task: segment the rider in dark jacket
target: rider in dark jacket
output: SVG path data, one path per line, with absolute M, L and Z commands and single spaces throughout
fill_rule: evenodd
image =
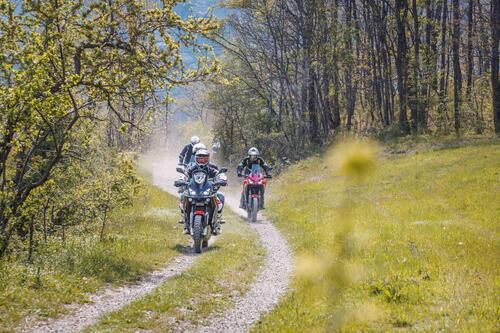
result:
M 215 165 L 209 164 L 204 165 L 194 164 L 186 170 L 186 173 L 189 179 L 191 178 L 194 172 L 199 171 L 203 171 L 207 173 L 209 178 L 214 178 L 218 173 L 218 169 Z
M 251 147 L 248 152 L 248 156 L 238 165 L 237 169 L 237 173 L 238 177 L 242 177 L 245 174 L 249 173 L 255 163 L 260 166 L 264 170 L 266 177 L 270 177 L 269 172 L 270 172 L 270 168 L 266 163 L 260 156 L 259 150 L 255 147 Z M 240 208 L 244 208 L 244 193 L 242 192 L 240 200 Z M 264 209 L 264 196 L 263 194 L 261 202 L 262 206 L 261 208 Z
M 195 158 L 195 163 L 189 166 L 185 172 L 188 179 L 191 179 L 194 173 L 198 171 L 204 171 L 208 176 L 208 178 L 215 178 L 219 174 L 219 170 L 217 166 L 210 164 L 210 155 L 207 149 L 201 149 L 197 151 Z M 222 211 L 224 206 L 225 198 L 221 192 L 217 192 L 216 195 L 218 202 L 217 201 L 218 208 L 216 213 L 213 213 L 218 215 L 215 217 L 214 215 L 214 230 L 211 232 L 216 235 L 221 233 L 220 223 L 225 223 L 222 218 Z M 189 222 L 184 219 L 184 233 L 189 235 Z
M 190 161 L 193 154 L 193 149 L 194 145 L 195 145 L 200 142 L 200 141 L 199 137 L 195 136 L 193 136 L 190 143 L 184 146 L 179 156 L 179 164 L 187 165 Z

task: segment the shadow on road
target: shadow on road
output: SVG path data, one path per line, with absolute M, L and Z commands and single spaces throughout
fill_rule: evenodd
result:
M 175 246 L 171 247 L 171 249 L 181 254 L 188 255 L 188 256 L 195 255 L 194 249 L 189 245 L 176 244 Z M 209 252 L 211 251 L 220 249 L 221 247 L 215 244 L 209 244 L 208 248 L 204 248 L 202 252 L 202 253 Z

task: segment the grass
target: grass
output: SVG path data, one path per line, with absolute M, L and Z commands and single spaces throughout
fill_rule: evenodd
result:
M 135 281 L 141 276 L 164 265 L 178 254 L 176 246 L 189 244 L 189 240 L 181 234 L 181 227 L 177 222 L 178 217 L 177 200 L 173 197 L 152 186 L 147 186 L 143 193 L 138 195 L 133 205 L 114 211 L 105 239 L 102 243 L 94 236 L 99 233 L 95 232 L 88 235 L 68 235 L 64 243 L 57 239 L 52 239 L 46 247 L 40 248 L 31 264 L 21 260 L 4 262 L 0 267 L 0 332 L 13 332 L 22 319 L 30 316 L 40 319 L 56 316 L 66 312 L 65 304 L 86 302 L 88 298 L 87 293 L 96 291 L 106 284 L 121 284 Z
M 153 292 L 144 298 L 136 301 L 118 311 L 105 316 L 100 323 L 87 329 L 86 332 L 135 332 L 144 330 L 156 332 L 183 331 L 201 324 L 208 324 L 212 316 L 232 306 L 234 297 L 241 295 L 247 290 L 264 258 L 265 254 L 261 248 L 257 246 L 258 242 L 257 235 L 238 217 L 233 213 L 227 211 L 223 235 L 200 256 L 194 266 L 187 271 L 165 282 Z
M 277 308 L 259 322 L 253 332 L 394 331 L 499 331 L 500 277 L 500 144 L 497 139 L 473 144 L 445 145 L 431 151 L 414 150 L 412 154 L 383 155 L 376 163 L 375 170 L 365 182 L 353 182 L 331 166 L 332 159 L 315 157 L 297 164 L 271 185 L 267 214 L 285 234 L 292 245 L 298 264 L 289 295 L 283 299 Z

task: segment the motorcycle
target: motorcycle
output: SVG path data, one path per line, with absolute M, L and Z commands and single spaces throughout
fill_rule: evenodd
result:
M 222 208 L 222 203 L 217 196 L 217 192 L 221 186 L 227 186 L 226 168 L 221 168 L 215 178 L 209 180 L 207 172 L 200 170 L 193 173 L 191 179 L 187 180 L 179 179 L 174 182 L 175 187 L 184 188 L 182 207 L 185 219 L 189 219 L 188 222 L 190 234 L 193 239 L 195 252 L 200 253 L 208 246 L 208 242 L 215 228 L 218 228 L 217 214 Z M 178 167 L 177 172 L 183 172 L 180 167 Z
M 262 205 L 265 188 L 267 183 L 266 179 L 271 178 L 271 176 L 265 176 L 262 174 L 262 170 L 260 166 L 256 164 L 253 164 L 250 172 L 244 175 L 246 178 L 243 182 L 244 207 L 247 212 L 247 217 L 249 221 L 256 222 L 257 218 L 258 211 L 262 209 Z

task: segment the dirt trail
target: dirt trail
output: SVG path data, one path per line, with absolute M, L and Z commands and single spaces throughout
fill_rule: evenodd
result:
M 262 246 L 266 251 L 266 261 L 250 287 L 249 291 L 244 295 L 236 299 L 233 307 L 220 315 L 210 318 L 210 326 L 198 326 L 192 332 L 247 332 L 251 326 L 257 322 L 261 316 L 274 308 L 288 287 L 293 268 L 292 252 L 286 241 L 276 227 L 260 214 L 258 222 L 249 225 L 258 233 Z M 165 158 L 154 163 L 159 177 L 166 177 L 169 170 L 175 170 L 174 158 Z M 239 206 L 239 196 L 231 193 L 225 193 L 226 199 L 226 205 L 239 215 L 246 219 L 246 213 Z M 156 184 L 166 184 L 164 178 L 153 179 Z M 175 175 L 170 174 L 168 178 L 173 179 Z
M 46 333 L 44 332 L 76 332 L 85 328 L 98 322 L 101 316 L 120 309 L 135 300 L 145 296 L 161 284 L 170 278 L 183 272 L 190 268 L 198 256 L 191 251 L 183 254 L 175 258 L 169 265 L 162 269 L 149 274 L 144 277 L 133 285 L 127 285 L 117 288 L 110 288 L 102 290 L 90 296 L 90 302 L 80 306 L 71 306 L 72 310 L 70 314 L 52 320 L 41 322 L 33 322 L 28 319 L 19 330 L 21 332 Z M 151 175 L 153 183 L 173 195 L 177 195 L 177 190 L 172 184 L 176 175 L 175 170 L 175 166 L 170 166 L 166 163 L 147 162 L 142 165 Z M 215 240 L 215 236 L 210 240 L 210 244 Z
M 274 308 L 281 297 L 287 290 L 293 268 L 292 253 L 286 241 L 276 227 L 260 214 L 257 222 L 249 224 L 259 235 L 262 247 L 266 250 L 266 261 L 250 287 L 249 291 L 244 295 L 236 299 L 233 307 L 221 314 L 210 319 L 210 326 L 198 326 L 192 332 L 245 332 L 258 321 L 261 316 Z M 239 196 L 225 192 L 227 206 L 242 217 L 246 218 L 246 213 L 239 206 Z M 175 170 L 175 165 L 171 164 L 174 159 L 165 158 L 156 164 L 157 169 L 164 170 Z M 164 176 L 166 173 L 158 172 L 157 174 Z M 158 179 L 159 183 L 164 183 L 163 179 Z M 232 184 L 236 187 L 239 184 Z
M 245 332 L 265 313 L 271 310 L 277 303 L 287 288 L 289 283 L 293 265 L 291 252 L 287 243 L 278 230 L 269 222 L 261 217 L 258 222 L 249 224 L 259 235 L 263 247 L 266 251 L 267 257 L 264 265 L 245 295 L 236 299 L 233 307 L 220 315 L 212 318 L 210 326 L 202 326 L 195 328 L 193 332 Z M 24 332 L 76 332 L 98 322 L 100 317 L 110 312 L 118 310 L 135 300 L 145 296 L 168 279 L 183 272 L 192 266 L 198 256 L 190 252 L 179 256 L 169 265 L 163 269 L 152 273 L 146 276 L 134 285 L 128 285 L 117 288 L 103 290 L 90 297 L 91 302 L 75 308 L 71 314 L 52 320 L 44 322 L 27 322 L 19 331 Z M 171 194 L 177 195 L 176 188 L 171 185 L 176 176 L 175 169 L 175 159 L 170 159 L 156 155 L 144 159 L 143 164 L 144 168 L 151 173 L 153 183 Z M 234 195 L 226 195 L 226 203 L 233 210 L 244 217 L 244 212 L 238 208 L 239 198 Z
M 263 248 L 266 250 L 267 257 L 264 265 L 252 284 L 250 290 L 243 296 L 235 300 L 235 305 L 229 310 L 218 316 L 211 318 L 211 325 L 199 327 L 193 331 L 197 332 L 245 332 L 249 330 L 251 326 L 257 322 L 261 316 L 274 308 L 278 302 L 280 298 L 286 291 L 288 287 L 293 267 L 293 263 L 291 251 L 286 241 L 276 227 L 261 215 L 257 223 L 250 223 L 250 226 L 259 234 Z M 245 218 L 247 214 L 242 210 L 238 208 L 239 204 L 239 197 L 232 195 L 226 196 L 226 201 L 230 208 Z
M 190 252 L 175 258 L 173 263 L 161 270 L 150 274 L 146 277 L 142 279 L 135 285 L 128 285 L 113 289 L 107 289 L 96 294 L 90 297 L 90 302 L 83 305 L 75 312 L 52 321 L 44 322 L 40 322 L 25 328 L 20 332 L 65 332 L 76 332 L 96 323 L 97 323 L 100 317 L 107 313 L 118 310 L 135 300 L 140 298 L 151 292 L 158 286 L 170 278 L 186 270 L 194 263 L 196 256 Z

